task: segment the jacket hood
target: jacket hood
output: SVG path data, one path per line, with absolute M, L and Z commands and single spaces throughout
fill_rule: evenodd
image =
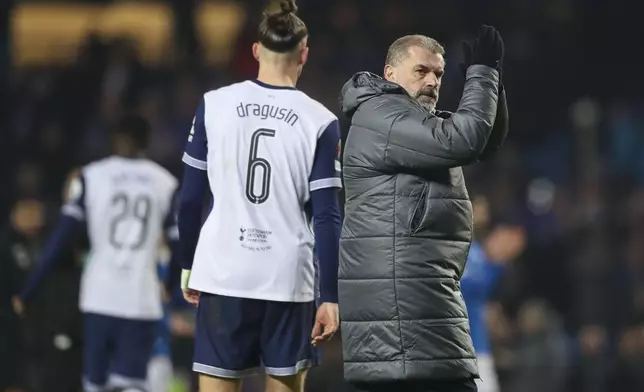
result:
M 348 117 L 352 116 L 355 111 L 360 105 L 370 99 L 380 95 L 390 93 L 407 94 L 405 90 L 397 84 L 386 80 L 379 76 L 370 72 L 363 71 L 355 74 L 344 85 L 341 92 L 341 105 L 343 113 Z

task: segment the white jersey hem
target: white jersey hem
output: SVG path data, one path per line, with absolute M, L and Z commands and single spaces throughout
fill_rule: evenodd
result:
M 150 321 L 157 321 L 163 319 L 163 314 L 147 314 L 143 315 L 129 314 L 125 314 L 121 312 L 110 310 L 95 308 L 91 306 L 84 305 L 80 305 L 79 310 L 83 313 L 90 313 L 105 316 L 123 319 L 133 320 Z
M 278 302 L 285 302 L 304 303 L 314 301 L 315 298 L 312 293 L 309 297 L 305 295 L 299 296 L 294 296 L 272 295 L 260 294 L 252 292 L 220 289 L 214 289 L 210 288 L 206 289 L 198 285 L 189 284 L 189 288 L 201 292 L 209 294 L 240 298 L 271 301 Z

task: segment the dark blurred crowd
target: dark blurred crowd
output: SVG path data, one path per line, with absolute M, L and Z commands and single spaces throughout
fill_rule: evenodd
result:
M 511 121 L 509 139 L 496 160 L 466 169 L 469 193 L 485 195 L 490 202 L 492 222 L 509 217 L 523 224 L 529 239 L 523 255 L 505 272 L 489 310 L 488 319 L 503 392 L 570 391 L 644 391 L 644 153 L 643 95 L 636 88 L 644 79 L 629 56 L 639 21 L 616 11 L 624 1 L 588 2 L 571 0 L 473 1 L 341 0 L 320 2 L 300 1 L 301 16 L 309 25 L 311 54 L 299 88 L 340 114 L 337 99 L 342 83 L 357 70 L 381 71 L 387 47 L 397 37 L 410 33 L 427 34 L 446 44 L 447 71 L 438 108 L 455 109 L 463 82 L 456 66 L 460 60 L 460 41 L 484 22 L 496 25 L 505 38 L 508 56 L 504 71 Z M 106 128 L 120 115 L 133 110 L 144 115 L 153 125 L 153 142 L 149 155 L 179 176 L 181 152 L 201 94 L 210 89 L 253 76 L 257 68 L 250 49 L 262 3 L 247 1 L 247 21 L 225 66 L 210 67 L 201 60 L 199 41 L 189 17 L 175 28 L 177 56 L 167 64 L 150 69 L 137 60 L 137 50 L 126 38 L 107 40 L 91 35 L 72 66 L 13 69 L 4 75 L 0 177 L 0 209 L 5 219 L 0 230 L 0 323 L 3 329 L 0 345 L 0 368 L 9 378 L 23 357 L 29 359 L 32 385 L 60 380 L 62 376 L 50 363 L 77 363 L 80 334 L 75 310 L 80 261 L 72 250 L 45 285 L 27 320 L 16 320 L 8 303 L 36 259 L 51 224 L 58 214 L 63 184 L 70 170 L 107 154 Z M 326 364 L 311 374 L 310 391 L 343 391 L 338 341 L 325 350 Z M 189 349 L 178 339 L 179 362 L 189 363 Z M 175 334 L 190 336 L 181 322 L 175 326 Z M 8 358 L 2 356 L 11 349 L 21 354 Z M 8 337 L 26 335 L 22 341 Z

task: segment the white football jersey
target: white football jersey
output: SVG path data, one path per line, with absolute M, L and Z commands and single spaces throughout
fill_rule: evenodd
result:
M 82 168 L 81 175 L 73 179 L 69 187 L 67 204 L 62 208 L 64 213 L 86 221 L 90 248 L 81 282 L 80 295 L 80 310 L 86 312 L 131 319 L 153 320 L 162 318 L 161 288 L 157 268 L 159 249 L 165 230 L 168 237 L 177 236 L 176 224 L 172 216 L 172 203 L 178 182 L 168 171 L 148 159 L 130 158 L 113 156 L 90 164 Z
M 339 156 L 340 134 L 336 116 L 322 105 L 295 88 L 273 86 L 249 80 L 206 93 L 195 118 L 183 159 L 184 163 L 207 172 L 213 199 L 213 206 L 201 229 L 194 257 L 189 287 L 202 292 L 236 297 L 288 302 L 305 302 L 314 300 L 313 232 L 307 206 L 311 191 L 329 187 L 341 187 Z M 331 151 L 320 151 L 323 144 L 329 146 Z

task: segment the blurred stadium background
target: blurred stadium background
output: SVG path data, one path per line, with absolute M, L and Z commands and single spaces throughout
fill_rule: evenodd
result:
M 299 0 L 300 14 L 309 26 L 311 55 L 299 87 L 340 114 L 337 99 L 342 83 L 357 70 L 381 71 L 388 44 L 407 33 L 425 33 L 446 44 L 447 70 L 439 108 L 455 109 L 463 85 L 457 66 L 461 56 L 460 41 L 483 23 L 495 24 L 504 36 L 507 49 L 505 76 L 511 119 L 509 140 L 495 161 L 470 167 L 466 175 L 470 193 L 489 198 L 492 218 L 513 216 L 528 232 L 528 246 L 520 259 L 507 268 L 488 313 L 502 392 L 570 392 L 644 391 L 644 124 L 641 62 L 636 59 L 644 34 L 640 17 L 629 1 L 553 0 Z M 107 154 L 106 127 L 122 112 L 136 110 L 149 119 L 154 129 L 152 157 L 179 176 L 181 151 L 201 93 L 224 84 L 255 76 L 256 64 L 249 51 L 264 1 L 211 1 L 201 0 L 111 1 L 1 0 L 0 5 L 0 212 L 0 392 L 12 378 L 21 380 L 22 389 L 12 391 L 70 392 L 79 390 L 81 337 L 76 302 L 82 250 L 71 252 L 42 287 L 24 320 L 13 316 L 9 300 L 31 268 L 59 208 L 64 177 L 72 169 Z M 191 311 L 176 294 L 172 314 L 172 353 L 176 374 L 175 391 L 187 390 L 191 352 Z M 325 364 L 311 373 L 308 391 L 339 392 L 351 390 L 342 383 L 340 348 L 337 340 L 325 350 Z M 10 262 L 20 267 L 18 276 L 8 274 Z M 245 386 L 247 392 L 259 391 L 257 382 Z

